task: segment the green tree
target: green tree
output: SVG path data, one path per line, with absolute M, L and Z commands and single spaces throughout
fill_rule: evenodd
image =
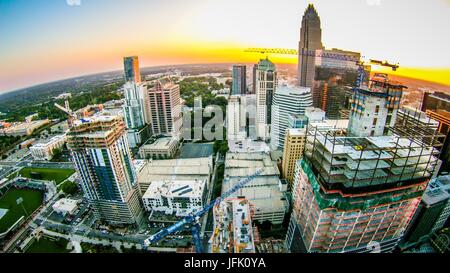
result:
M 70 195 L 74 194 L 78 192 L 78 187 L 76 183 L 68 181 L 64 183 L 61 188 L 64 193 L 68 195 Z

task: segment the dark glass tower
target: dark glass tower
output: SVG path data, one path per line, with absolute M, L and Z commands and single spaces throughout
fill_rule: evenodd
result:
M 133 56 L 131 57 L 126 57 L 125 56 L 124 61 L 125 81 L 128 82 L 140 83 L 141 82 L 141 78 L 139 66 L 139 60 L 137 56 Z
M 321 27 L 320 19 L 317 12 L 312 4 L 309 4 L 304 14 L 302 21 L 300 33 L 299 51 L 298 60 L 298 81 L 300 86 L 311 87 L 314 79 L 315 62 L 315 50 L 319 49 L 323 49 L 321 37 L 322 32 Z

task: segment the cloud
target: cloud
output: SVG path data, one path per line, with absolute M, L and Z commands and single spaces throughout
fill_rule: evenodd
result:
M 80 6 L 81 4 L 81 0 L 66 0 L 66 3 L 70 6 Z

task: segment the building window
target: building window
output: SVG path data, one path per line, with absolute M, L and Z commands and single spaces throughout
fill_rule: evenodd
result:
M 378 104 L 375 109 L 375 113 L 378 114 L 380 109 L 380 107 Z

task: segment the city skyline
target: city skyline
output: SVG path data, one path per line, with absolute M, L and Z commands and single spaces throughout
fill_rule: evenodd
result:
M 254 1 L 237 2 L 229 1 L 192 1 L 188 3 L 177 1 L 113 1 L 103 2 L 94 0 L 72 1 L 11 1 L 5 0 L 0 2 L 0 25 L 10 27 L 0 28 L 0 36 L 5 37 L 0 45 L 0 85 L 0 93 L 39 84 L 77 76 L 121 69 L 122 57 L 139 55 L 143 67 L 152 66 L 197 63 L 256 63 L 261 56 L 242 52 L 245 48 L 253 46 L 295 48 L 298 43 L 301 17 L 308 3 L 313 3 L 321 18 L 323 44 L 328 48 L 338 48 L 357 51 L 368 58 L 385 59 L 402 64 L 397 74 L 441 83 L 450 84 L 449 67 L 450 52 L 446 49 L 449 39 L 445 29 L 449 22 L 450 0 L 414 1 L 352 0 L 345 3 L 325 0 L 319 1 L 284 1 L 278 5 L 275 14 L 271 5 L 259 5 Z M 296 63 L 296 56 L 275 56 L 270 56 L 275 63 Z M 261 20 L 261 14 L 271 14 L 270 20 Z M 340 16 L 333 16 L 338 9 Z M 416 20 L 418 12 L 422 19 Z M 349 17 L 353 20 L 341 20 Z

